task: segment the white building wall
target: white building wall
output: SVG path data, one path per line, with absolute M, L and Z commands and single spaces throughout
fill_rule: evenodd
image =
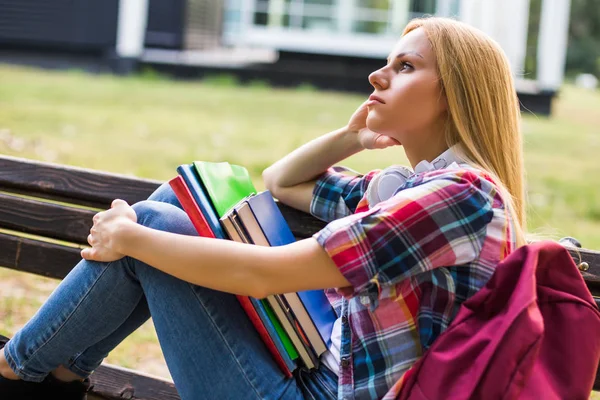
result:
M 544 0 L 542 6 L 538 48 L 537 55 L 537 72 L 538 70 L 537 82 L 540 89 L 547 90 L 556 90 L 561 84 L 564 78 L 564 75 L 568 37 L 570 6 L 570 0 Z
M 527 35 L 529 19 L 529 8 L 530 4 L 529 0 L 512 0 L 492 1 L 470 0 L 462 0 L 459 19 L 487 33 L 498 42 L 505 52 L 515 76 L 522 76 L 523 74 L 527 40 Z

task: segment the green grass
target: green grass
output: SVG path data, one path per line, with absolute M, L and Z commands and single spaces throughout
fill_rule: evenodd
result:
M 322 92 L 305 86 L 295 90 L 272 89 L 261 81 L 243 88 L 227 77 L 216 77 L 205 83 L 171 81 L 153 73 L 127 78 L 98 75 L 91 76 L 80 72 L 51 72 L 0 65 L 0 153 L 162 180 L 173 178 L 177 165 L 194 160 L 227 161 L 247 167 L 259 191 L 264 188 L 259 175 L 263 169 L 295 148 L 313 138 L 342 126 L 362 100 L 362 96 Z M 588 248 L 600 249 L 600 92 L 590 92 L 566 85 L 554 105 L 555 111 L 552 118 L 538 117 L 525 113 L 522 122 L 524 137 L 529 203 L 529 232 L 555 239 L 568 235 L 576 237 Z M 136 353 L 159 357 L 150 323 L 111 354 L 108 361 L 141 369 Z M 40 305 L 39 300 L 27 305 L 1 291 L 0 314 L 0 333 L 11 334 Z M 361 171 L 408 162 L 400 148 L 359 153 L 343 164 Z M 0 278 L 18 283 L 32 280 L 47 289 L 50 284 L 43 279 L 1 270 Z M 34 285 L 24 292 L 29 297 L 43 298 L 48 292 Z

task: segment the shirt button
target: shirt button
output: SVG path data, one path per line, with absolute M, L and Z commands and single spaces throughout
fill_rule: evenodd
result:
M 346 317 L 345 315 L 341 317 L 341 321 L 343 325 L 344 324 L 348 323 L 348 320 L 347 315 Z
M 346 358 L 343 358 L 341 361 L 341 367 L 346 368 L 350 365 L 350 361 Z

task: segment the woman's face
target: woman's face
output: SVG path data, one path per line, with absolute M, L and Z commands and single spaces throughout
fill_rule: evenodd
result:
M 442 136 L 443 118 L 446 108 L 446 101 L 441 89 L 435 56 L 425 32 L 421 27 L 410 32 L 401 38 L 390 55 L 386 66 L 372 73 L 369 77 L 369 81 L 375 89 L 368 105 L 369 114 L 367 120 L 367 126 L 372 131 L 392 137 L 404 145 L 417 144 L 425 144 L 431 140 L 439 141 Z

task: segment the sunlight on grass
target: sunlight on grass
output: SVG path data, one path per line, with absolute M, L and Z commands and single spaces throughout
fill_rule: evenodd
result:
M 0 153 L 154 179 L 167 180 L 174 176 L 178 165 L 196 160 L 224 161 L 245 166 L 249 171 L 258 190 L 264 189 L 260 176 L 262 170 L 303 143 L 345 124 L 352 113 L 363 100 L 362 96 L 317 91 L 308 87 L 292 90 L 273 89 L 260 82 L 244 87 L 216 78 L 209 82 L 184 82 L 146 76 L 125 78 L 101 75 L 92 76 L 79 72 L 52 72 L 5 66 L 0 66 Z M 566 86 L 556 101 L 554 116 L 547 118 L 524 114 L 522 121 L 527 173 L 529 231 L 540 236 L 556 239 L 566 235 L 576 237 L 588 248 L 600 249 L 600 129 L 600 94 Z M 0 269 L 0 333 L 11 335 L 31 317 L 56 285 L 56 281 Z M 110 354 L 108 362 L 168 377 L 152 325 L 148 322 Z M 408 163 L 401 148 L 359 153 L 342 164 L 361 171 Z

